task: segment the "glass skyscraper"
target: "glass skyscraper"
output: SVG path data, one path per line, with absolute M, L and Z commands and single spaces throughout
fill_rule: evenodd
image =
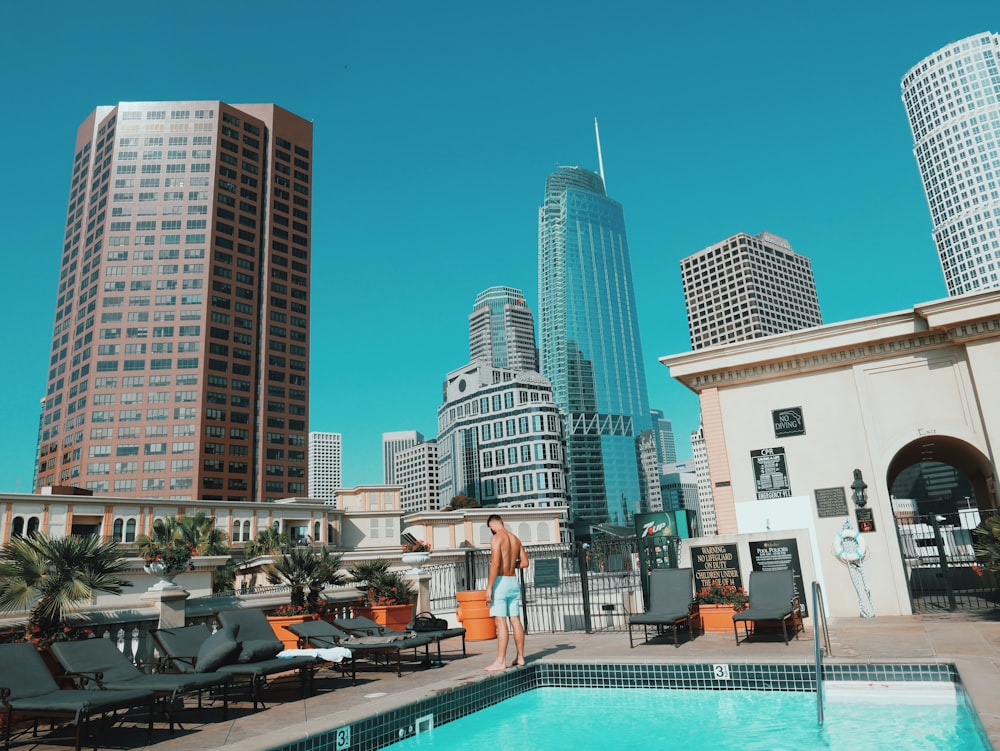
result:
M 572 522 L 579 528 L 591 523 L 625 524 L 640 507 L 642 495 L 636 438 L 651 422 L 622 205 L 607 197 L 601 175 L 576 167 L 561 167 L 547 178 L 544 202 L 539 211 L 539 314 L 541 371 L 552 383 L 554 401 L 566 414 L 566 453 Z

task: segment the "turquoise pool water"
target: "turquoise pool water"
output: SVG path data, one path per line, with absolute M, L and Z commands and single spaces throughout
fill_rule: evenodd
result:
M 809 749 L 848 751 L 877 747 L 908 750 L 988 751 L 975 720 L 962 700 L 946 704 L 897 704 L 859 701 L 827 704 L 824 725 L 818 728 L 815 694 L 805 692 L 681 689 L 540 688 L 526 692 L 458 720 L 427 730 L 388 747 L 394 751 L 422 749 L 488 749 L 492 751 L 547 751 L 592 748 L 604 750 L 673 748 L 688 751 L 773 751 Z

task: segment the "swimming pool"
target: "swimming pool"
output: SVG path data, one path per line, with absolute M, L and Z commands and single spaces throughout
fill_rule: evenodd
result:
M 824 727 L 817 726 L 815 697 L 802 692 L 720 691 L 708 689 L 577 689 L 550 687 L 531 690 L 449 724 L 427 730 L 387 747 L 387 751 L 404 751 L 489 748 L 493 751 L 551 751 L 587 748 L 614 749 L 667 747 L 680 749 L 722 751 L 772 751 L 776 749 L 828 749 L 832 751 L 879 747 L 891 739 L 892 746 L 913 751 L 987 751 L 965 706 L 953 700 L 950 704 L 834 703 L 828 705 Z
M 376 751 L 404 739 L 431 741 L 430 736 L 419 737 L 431 727 L 440 749 L 450 747 L 439 739 L 449 723 L 536 689 L 553 688 L 622 689 L 687 689 L 708 695 L 705 700 L 716 702 L 700 716 L 688 717 L 683 724 L 705 728 L 716 721 L 721 709 L 743 722 L 746 712 L 734 709 L 737 693 L 747 691 L 757 700 L 789 699 L 804 715 L 794 723 L 813 733 L 811 742 L 785 745 L 783 736 L 772 737 L 764 748 L 798 748 L 822 746 L 835 750 L 817 734 L 814 667 L 806 664 L 591 664 L 543 662 L 458 686 L 408 705 L 402 706 L 273 749 L 273 751 Z M 950 664 L 886 664 L 824 665 L 824 686 L 875 685 L 902 687 L 913 683 L 953 686 L 951 714 L 967 710 L 955 667 Z M 609 749 L 644 746 L 647 721 L 632 723 L 627 742 L 605 746 Z M 839 699 L 828 703 L 824 727 L 831 732 L 842 716 Z M 971 731 L 962 730 L 963 735 L 980 739 L 986 738 L 972 712 L 968 713 Z M 600 712 L 588 711 L 592 716 L 619 715 L 603 700 Z M 656 718 L 664 711 L 659 704 L 651 722 L 657 738 L 663 737 Z M 663 691 L 635 691 L 664 703 Z M 473 725 L 492 725 L 478 714 Z M 969 749 L 989 749 L 989 745 L 983 740 Z M 739 737 L 741 751 L 749 748 L 745 738 Z M 519 751 L 527 751 L 521 733 Z M 878 713 L 889 715 L 883 702 Z M 782 728 L 787 721 L 787 712 L 781 715 Z M 845 748 L 855 751 L 860 745 L 853 743 Z M 856 705 L 844 714 L 856 713 Z M 967 728 L 963 719 L 959 728 Z M 887 743 L 884 735 L 879 744 Z

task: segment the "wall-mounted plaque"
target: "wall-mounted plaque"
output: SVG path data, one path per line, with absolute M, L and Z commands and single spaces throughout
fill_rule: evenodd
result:
M 822 518 L 827 517 L 844 516 L 848 516 L 848 509 L 845 489 L 841 487 L 814 489 L 818 517 Z
M 805 435 L 805 430 L 803 412 L 802 407 L 790 407 L 777 410 L 772 410 L 772 416 L 775 438 L 781 438 L 783 437 Z
M 560 576 L 559 559 L 538 559 L 534 561 L 534 585 L 537 588 L 550 587 L 558 587 L 560 584 Z
M 876 532 L 873 510 L 869 507 L 860 507 L 856 509 L 857 528 L 860 532 L 865 533 Z
M 788 474 L 784 449 L 779 447 L 754 450 L 750 452 L 754 475 L 757 500 L 791 497 L 790 483 Z

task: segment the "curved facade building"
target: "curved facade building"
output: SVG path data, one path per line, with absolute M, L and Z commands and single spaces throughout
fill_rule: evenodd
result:
M 526 304 L 522 290 L 501 286 L 493 286 L 477 295 L 472 312 L 469 317 L 470 341 L 470 361 L 488 360 L 494 367 L 538 371 L 537 354 L 533 315 Z
M 566 506 L 566 485 L 564 472 L 562 438 L 563 426 L 559 409 L 553 401 L 549 381 L 536 372 L 497 368 L 485 360 L 478 360 L 448 374 L 444 387 L 444 400 L 438 412 L 438 458 L 440 507 L 448 506 L 455 496 L 463 495 L 479 500 L 485 507 L 504 503 L 533 503 L 537 505 Z
M 561 167 L 547 178 L 544 202 L 539 211 L 539 343 L 541 371 L 552 383 L 553 399 L 566 416 L 567 469 L 572 521 L 577 524 L 610 522 L 624 525 L 631 513 L 641 510 L 642 493 L 636 439 L 651 423 L 622 205 L 607 197 L 601 176 L 577 167 Z
M 902 96 L 914 141 L 914 152 L 932 217 L 933 233 L 949 295 L 1000 287 L 1000 149 L 1000 34 L 985 32 L 949 44 L 916 64 L 902 79 Z

